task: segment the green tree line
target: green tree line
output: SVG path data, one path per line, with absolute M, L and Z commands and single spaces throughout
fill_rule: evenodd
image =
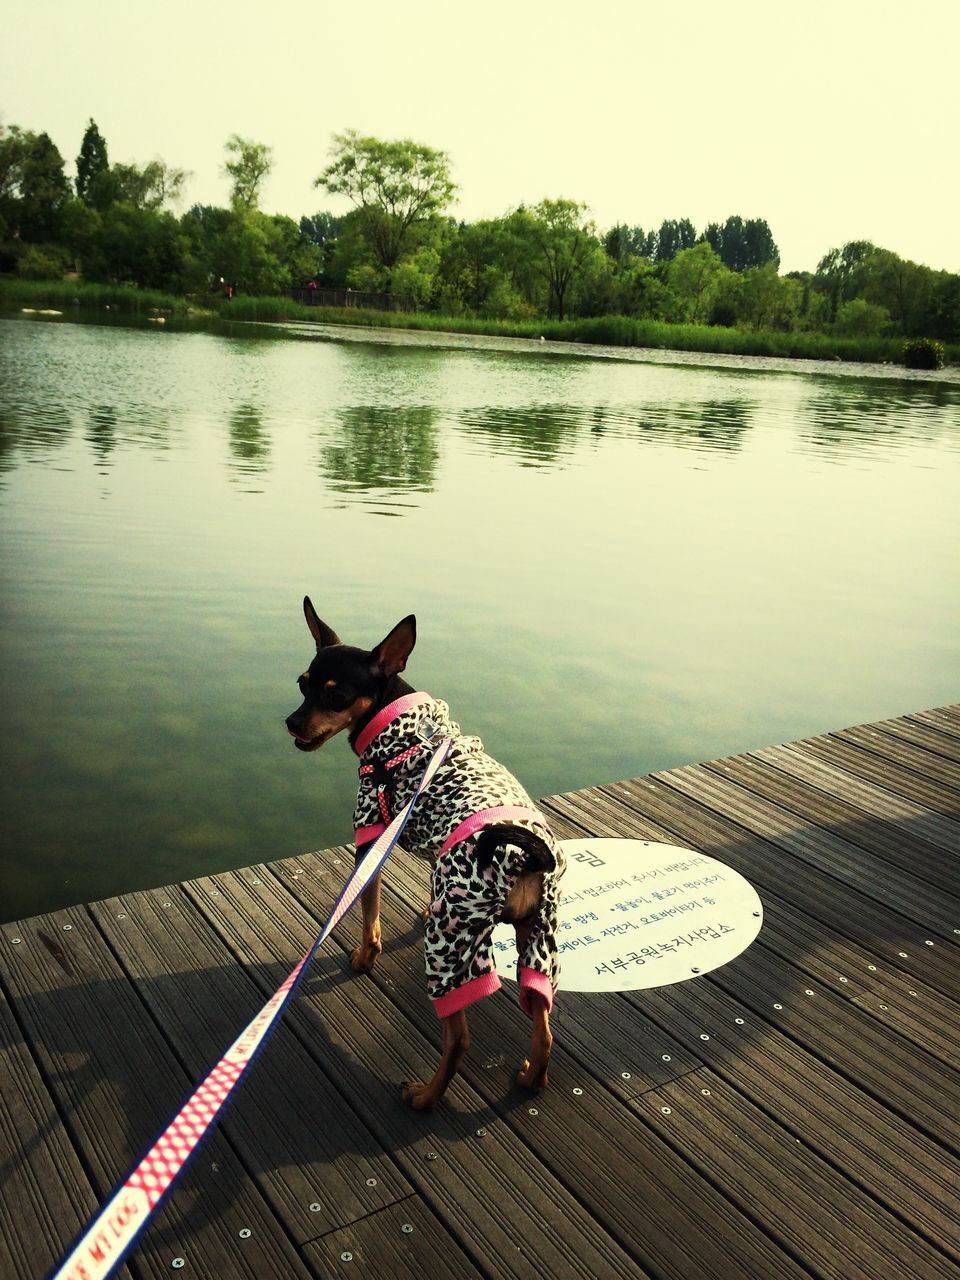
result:
M 826 252 L 814 271 L 780 274 L 778 248 L 766 220 L 735 215 L 697 230 L 688 218 L 665 220 L 657 227 L 618 225 L 601 232 L 584 204 L 559 197 L 516 207 L 500 217 L 464 223 L 447 214 L 457 192 L 447 154 L 409 140 L 384 140 L 349 131 L 333 136 L 327 165 L 314 181 L 320 191 L 347 199 L 350 211 L 339 216 L 323 210 L 295 219 L 261 212 L 260 198 L 273 164 L 271 147 L 233 134 L 226 142 L 223 175 L 230 182 L 230 202 L 223 207 L 196 204 L 179 216 L 171 208 L 181 200 L 189 175 L 157 159 L 141 165 L 110 162 L 106 140 L 91 119 L 70 180 L 61 154 L 48 134 L 0 125 L 0 271 L 45 280 L 75 272 L 88 282 L 131 285 L 183 294 L 235 291 L 256 295 L 279 295 L 308 284 L 394 293 L 419 310 L 511 320 L 619 315 L 659 321 L 786 331 L 811 331 L 865 338 L 884 335 L 960 340 L 960 276 L 915 263 L 869 241 L 853 241 Z

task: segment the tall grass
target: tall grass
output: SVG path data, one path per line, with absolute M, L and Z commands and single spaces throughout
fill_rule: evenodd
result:
M 187 315 L 198 309 L 198 303 L 186 298 L 150 289 L 143 289 L 132 286 L 89 284 L 74 280 L 38 281 L 9 278 L 1 278 L 0 283 L 0 306 L 7 307 L 56 308 L 109 309 L 124 313 L 137 315 L 160 311 L 180 315 Z
M 618 315 L 564 320 L 501 320 L 472 316 L 445 316 L 434 313 L 387 312 L 349 308 L 328 308 L 304 305 L 282 298 L 237 298 L 218 307 L 221 317 L 270 322 L 313 322 L 337 325 L 357 325 L 497 336 L 592 344 L 782 358 L 903 363 L 903 339 L 898 337 L 843 337 L 813 332 L 750 331 L 733 328 L 667 323 Z M 946 351 L 951 362 L 960 362 L 960 344 L 949 344 Z
M 591 344 L 779 358 L 904 363 L 903 340 L 898 337 L 843 337 L 814 332 L 780 332 L 666 323 L 618 315 L 562 320 L 502 320 L 473 316 L 446 316 L 433 313 L 388 312 L 355 308 L 308 306 L 283 297 L 185 298 L 130 286 L 91 285 L 71 280 L 43 282 L 0 278 L 0 307 L 108 309 L 139 316 L 161 311 L 180 317 L 215 314 L 225 321 L 251 321 L 263 323 L 303 322 L 408 329 Z M 947 363 L 960 364 L 960 343 L 944 344 Z

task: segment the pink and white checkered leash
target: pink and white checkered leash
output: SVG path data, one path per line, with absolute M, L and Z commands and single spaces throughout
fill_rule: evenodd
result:
M 412 799 L 393 819 L 352 872 L 320 933 L 297 965 L 183 1105 L 137 1165 L 85 1227 L 76 1243 L 50 1276 L 49 1280 L 105 1280 L 125 1257 L 157 1207 L 210 1130 L 270 1034 L 302 978 L 314 954 L 382 866 L 400 836 L 417 798 L 429 785 L 451 748 L 451 741 L 445 738 L 433 752 Z

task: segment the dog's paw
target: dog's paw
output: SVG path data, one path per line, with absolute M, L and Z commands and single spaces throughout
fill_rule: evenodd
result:
M 517 1084 L 526 1089 L 535 1092 L 541 1091 L 548 1083 L 547 1071 L 545 1066 L 534 1065 L 526 1058 L 521 1068 L 517 1074 L 516 1079 Z
M 356 972 L 371 974 L 378 956 L 382 953 L 382 945 L 378 942 L 363 943 L 351 952 L 351 968 Z
M 419 1111 L 423 1111 L 431 1109 L 435 1103 L 427 1085 L 415 1082 L 402 1084 L 401 1088 L 403 1101 L 413 1109 Z

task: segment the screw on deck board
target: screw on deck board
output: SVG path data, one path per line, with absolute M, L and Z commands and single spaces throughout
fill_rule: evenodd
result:
M 184 1267 L 185 1263 L 185 1259 L 181 1257 L 177 1257 L 172 1260 L 171 1265 L 172 1269 L 180 1269 Z
M 631 1080 L 631 1073 L 625 1071 L 621 1073 L 621 1078 L 625 1080 Z
M 242 1228 L 238 1233 L 239 1238 L 244 1239 L 250 1238 L 252 1234 L 251 1230 L 247 1228 Z
M 310 1212 L 317 1213 L 321 1211 L 322 1207 L 319 1202 L 312 1202 L 309 1207 Z
M 353 1256 L 351 1252 L 345 1251 L 340 1254 L 340 1260 L 343 1262 L 350 1262 L 353 1260 Z
M 579 1087 L 574 1087 L 571 1092 L 576 1096 L 581 1096 L 583 1093 L 583 1089 Z
M 435 1161 L 438 1157 L 436 1152 L 430 1152 L 426 1153 L 426 1159 L 429 1161 Z
M 538 1109 L 532 1107 L 528 1109 L 528 1113 L 532 1116 L 537 1116 L 539 1113 Z
M 481 1127 L 476 1130 L 476 1136 L 481 1137 L 486 1136 L 488 1130 L 484 1127 Z
M 376 1178 L 371 1177 L 365 1180 L 368 1187 L 376 1187 L 378 1184 Z
M 403 1224 L 401 1229 L 404 1234 L 410 1234 L 414 1232 L 414 1227 L 408 1223 Z

